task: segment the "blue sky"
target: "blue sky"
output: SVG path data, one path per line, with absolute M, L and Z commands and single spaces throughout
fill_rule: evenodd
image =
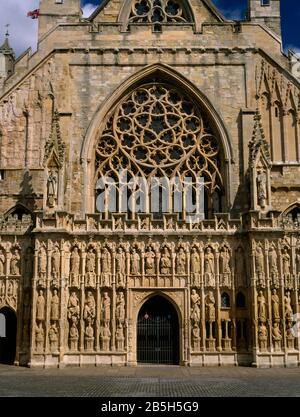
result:
M 39 0 L 0 0 L 0 45 L 1 43 L 1 28 L 3 33 L 2 38 L 3 40 L 7 22 L 10 24 L 10 42 L 15 51 L 17 56 L 31 46 L 34 51 L 36 49 L 37 39 L 37 31 L 38 21 L 30 19 L 26 15 L 29 10 L 33 10 L 39 7 Z M 300 17 L 300 0 L 281 0 L 282 12 L 282 24 L 284 49 L 293 48 L 296 52 L 300 52 L 300 33 L 299 29 Z M 247 0 L 213 0 L 214 3 L 225 16 L 230 19 L 243 19 L 247 6 Z M 101 0 L 81 0 L 81 5 L 84 12 L 84 16 L 89 16 L 97 5 L 99 5 Z

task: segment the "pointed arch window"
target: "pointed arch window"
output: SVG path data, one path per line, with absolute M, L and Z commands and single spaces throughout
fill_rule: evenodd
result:
M 116 199 L 120 203 L 115 205 L 117 211 L 124 211 L 124 199 L 120 200 L 120 195 L 124 195 L 124 183 L 131 194 L 138 193 L 141 198 L 145 197 L 143 205 L 137 199 L 141 212 L 156 213 L 156 215 L 167 213 L 178 213 L 184 218 L 187 208 L 187 201 L 192 202 L 194 211 L 203 207 L 206 211 L 206 217 L 210 217 L 215 211 L 221 212 L 221 202 L 224 191 L 222 174 L 223 160 L 221 143 L 214 131 L 209 120 L 195 102 L 180 89 L 165 82 L 156 81 L 141 85 L 125 97 L 112 111 L 98 140 L 95 151 L 95 167 L 96 211 L 103 212 L 98 203 L 102 201 L 104 193 L 103 184 L 118 177 L 119 181 L 115 191 Z M 120 172 L 126 173 L 126 178 L 120 180 Z M 199 187 L 204 190 L 199 195 Z M 161 179 L 157 188 L 156 181 Z M 151 209 L 158 205 L 158 210 Z M 104 216 L 109 217 L 107 210 Z M 133 212 L 139 210 L 126 210 Z M 106 207 L 110 206 L 106 201 Z

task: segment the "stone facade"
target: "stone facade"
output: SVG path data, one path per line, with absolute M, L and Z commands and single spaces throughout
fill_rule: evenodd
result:
M 38 51 L 31 56 L 30 50 L 14 61 L 14 72 L 0 78 L 0 230 L 0 312 L 7 307 L 17 315 L 16 364 L 33 366 L 96 365 L 106 364 L 135 365 L 138 361 L 138 316 L 142 306 L 155 295 L 172 303 L 178 315 L 179 363 L 185 365 L 299 366 L 300 354 L 296 319 L 300 309 L 300 201 L 299 82 L 292 76 L 289 60 L 281 51 L 279 0 L 270 0 L 270 6 L 262 6 L 260 1 L 249 0 L 249 20 L 242 22 L 227 21 L 208 0 L 161 1 L 136 2 L 116 0 L 104 1 L 88 20 L 81 17 L 79 0 L 40 0 Z M 152 175 L 183 178 L 187 173 L 205 177 L 205 218 L 193 223 L 172 207 L 154 216 L 148 205 L 143 212 L 121 212 L 120 206 L 98 213 L 99 182 L 106 173 L 113 177 L 122 168 L 127 168 L 132 178 L 139 174 L 148 182 Z M 6 60 L 13 55 L 7 40 L 0 52 L 1 68 L 9 68 Z

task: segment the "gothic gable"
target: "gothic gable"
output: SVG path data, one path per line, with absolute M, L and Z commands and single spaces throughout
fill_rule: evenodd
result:
M 96 23 L 101 22 L 119 22 L 125 24 L 129 21 L 139 23 L 150 23 L 149 19 L 148 15 L 153 16 L 152 23 L 160 19 L 164 23 L 171 23 L 200 22 L 200 24 L 204 22 L 221 22 L 225 20 L 224 18 L 210 0 L 174 0 L 170 1 L 166 0 L 142 0 L 138 1 L 130 0 L 105 0 L 88 19 Z M 142 16 L 142 22 L 137 17 Z M 137 19 L 133 19 L 135 15 Z

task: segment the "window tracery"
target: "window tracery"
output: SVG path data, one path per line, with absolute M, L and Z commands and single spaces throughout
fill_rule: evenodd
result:
M 135 182 L 134 187 L 128 191 L 128 197 L 140 186 L 136 182 L 137 177 L 144 179 L 148 183 L 155 178 L 179 179 L 183 185 L 185 178 L 190 178 L 193 190 L 196 186 L 199 178 L 203 178 L 205 192 L 210 202 L 205 204 L 212 208 L 216 205 L 214 196 L 222 194 L 223 184 L 221 172 L 221 155 L 220 142 L 211 129 L 208 121 L 194 102 L 182 92 L 168 84 L 158 82 L 143 85 L 132 92 L 118 105 L 110 116 L 96 147 L 96 172 L 95 183 L 105 176 L 111 178 L 117 183 L 120 171 L 126 170 L 127 180 Z M 118 192 L 114 184 L 109 192 Z M 175 182 L 172 193 L 176 192 L 178 186 Z M 220 207 L 218 202 L 218 212 Z
M 130 14 L 128 23 L 183 23 L 191 21 L 181 1 L 175 0 L 139 0 L 134 2 L 133 1 Z

